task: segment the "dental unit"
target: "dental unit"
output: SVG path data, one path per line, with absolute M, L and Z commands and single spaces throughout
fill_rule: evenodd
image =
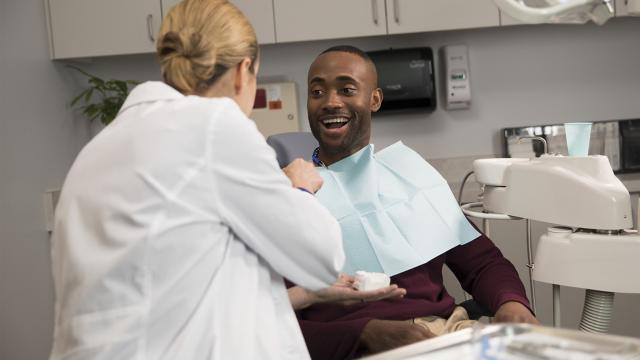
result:
M 637 230 L 632 230 L 633 223 L 630 196 L 628 190 L 614 174 L 607 157 L 599 155 L 582 157 L 570 157 L 546 154 L 535 159 L 509 158 L 481 159 L 474 162 L 474 171 L 478 182 L 484 186 L 482 205 L 485 212 L 550 223 L 560 225 L 552 227 L 540 238 L 535 255 L 535 261 L 530 264 L 532 280 L 553 284 L 554 303 L 554 326 L 559 326 L 560 319 L 559 298 L 559 285 L 587 289 L 580 329 L 589 332 L 606 332 L 612 316 L 614 293 L 640 293 L 640 281 L 631 281 L 628 275 L 640 273 L 640 264 L 637 259 L 640 254 L 640 237 Z

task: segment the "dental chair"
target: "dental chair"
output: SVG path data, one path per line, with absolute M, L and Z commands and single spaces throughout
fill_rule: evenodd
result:
M 310 132 L 289 132 L 271 135 L 267 139 L 267 143 L 275 150 L 278 162 L 280 167 L 283 168 L 296 158 L 301 158 L 310 162 L 314 149 L 319 146 L 317 141 Z
M 310 132 L 289 132 L 271 135 L 267 139 L 267 143 L 275 150 L 279 166 L 283 168 L 296 158 L 301 158 L 310 162 L 314 149 L 319 146 L 317 141 Z M 458 304 L 467 310 L 470 319 L 477 320 L 483 316 L 490 317 L 495 315 L 483 306 L 472 299 L 470 299 Z

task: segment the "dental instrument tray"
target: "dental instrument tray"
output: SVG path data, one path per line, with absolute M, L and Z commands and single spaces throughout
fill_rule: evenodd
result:
M 494 324 L 486 326 L 481 325 L 413 344 L 365 358 L 367 360 L 385 360 L 404 359 L 419 360 L 423 359 L 436 360 L 454 359 L 461 360 L 492 359 L 496 360 L 545 359 L 598 359 L 623 360 L 640 359 L 640 339 L 619 336 L 599 334 L 592 334 L 571 330 L 521 324 Z

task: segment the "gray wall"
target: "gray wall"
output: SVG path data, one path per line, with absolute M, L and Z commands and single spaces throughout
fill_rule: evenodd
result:
M 602 28 L 591 26 L 560 26 L 516 27 L 294 44 L 264 46 L 261 76 L 283 78 L 295 81 L 299 86 L 301 116 L 305 114 L 304 97 L 307 66 L 319 51 L 333 44 L 351 43 L 369 50 L 391 47 L 424 46 L 438 47 L 444 44 L 466 43 L 469 47 L 474 104 L 470 110 L 446 112 L 440 109 L 431 114 L 420 113 L 376 118 L 374 126 L 374 143 L 384 146 L 400 138 L 428 158 L 435 159 L 484 156 L 500 153 L 498 130 L 503 127 L 580 120 L 598 120 L 640 117 L 640 19 L 615 19 Z M 90 136 L 89 125 L 66 107 L 69 99 L 82 89 L 84 80 L 59 63 L 49 61 L 44 13 L 42 1 L 2 0 L 0 4 L 0 344 L 0 359 L 46 359 L 50 347 L 53 312 L 53 293 L 50 269 L 48 236 L 44 230 L 42 193 L 47 189 L 60 187 L 73 158 Z M 96 59 L 78 65 L 101 76 L 143 80 L 160 78 L 153 55 L 140 55 Z M 514 262 L 520 264 L 524 249 L 521 245 L 522 231 L 516 223 L 494 227 L 495 239 Z M 638 297 L 618 296 L 615 333 L 640 336 L 636 325 L 640 319 L 624 315 L 637 312 Z M 567 326 L 573 326 L 582 301 L 578 292 L 566 298 L 566 308 L 578 309 L 567 315 Z M 547 324 L 551 318 L 541 314 Z M 546 299 L 548 294 L 538 294 Z
M 53 293 L 50 269 L 48 236 L 44 230 L 44 219 L 42 194 L 45 189 L 59 187 L 79 147 L 86 140 L 86 133 L 70 117 L 65 104 L 75 90 L 67 71 L 48 60 L 47 35 L 42 1 L 4 1 L 0 2 L 0 295 L 0 359 L 44 359 L 50 348 L 53 308 Z

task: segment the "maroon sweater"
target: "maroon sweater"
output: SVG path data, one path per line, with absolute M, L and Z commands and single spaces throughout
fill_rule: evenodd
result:
M 524 288 L 513 265 L 505 258 L 491 240 L 482 235 L 468 244 L 458 246 L 422 265 L 392 277 L 391 282 L 408 291 L 405 297 L 398 300 L 387 300 L 362 303 L 346 306 L 339 304 L 317 304 L 300 311 L 296 312 L 309 351 L 313 360 L 330 359 L 350 359 L 356 356 L 360 343 L 360 335 L 368 321 L 373 319 L 402 320 L 433 315 L 447 318 L 453 311 L 456 305 L 454 298 L 444 288 L 442 272 L 444 263 L 451 269 L 465 290 L 472 295 L 475 301 L 494 312 L 506 301 L 517 301 L 530 308 Z

